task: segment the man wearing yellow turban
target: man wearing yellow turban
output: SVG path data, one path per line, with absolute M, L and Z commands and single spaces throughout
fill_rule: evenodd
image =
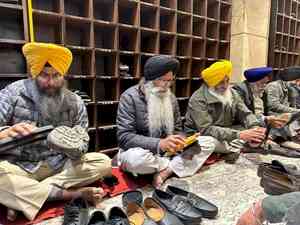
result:
M 232 65 L 230 61 L 226 60 L 220 60 L 204 70 L 201 73 L 204 83 L 191 97 L 188 105 L 185 124 L 185 131 L 188 133 L 200 132 L 203 136 L 199 136 L 199 144 L 202 146 L 203 156 L 207 158 L 212 152 L 227 153 L 232 153 L 228 159 L 237 159 L 240 150 L 245 142 L 261 143 L 265 137 L 265 128 L 256 127 L 260 125 L 260 123 L 256 117 L 244 104 L 237 93 L 231 89 L 229 83 L 232 70 Z M 236 125 L 241 126 L 236 129 Z
M 49 148 L 47 141 L 43 140 L 26 145 L 21 145 L 12 150 L 12 155 L 0 153 L 0 203 L 8 208 L 7 218 L 11 221 L 15 219 L 17 211 L 21 211 L 30 220 L 34 219 L 42 206 L 46 201 L 67 200 L 77 197 L 81 197 L 88 201 L 93 202 L 102 198 L 104 194 L 102 188 L 82 187 L 111 174 L 111 163 L 109 157 L 100 153 L 85 153 L 88 149 L 88 136 L 82 145 L 82 153 L 75 158 L 62 151 L 55 151 Z M 64 87 L 64 78 L 72 62 L 72 52 L 68 49 L 54 44 L 36 43 L 24 44 L 23 51 L 30 69 L 30 78 L 15 82 L 0 91 L 0 140 L 30 135 L 36 128 L 51 125 L 55 127 L 66 126 L 79 128 L 87 135 L 85 131 L 88 127 L 88 119 L 86 107 L 80 97 Z

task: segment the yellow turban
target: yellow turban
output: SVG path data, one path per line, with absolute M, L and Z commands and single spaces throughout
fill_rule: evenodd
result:
M 46 63 L 49 63 L 53 68 L 57 70 L 60 75 L 65 75 L 70 67 L 72 60 L 72 54 L 70 50 L 64 47 L 53 44 L 43 43 L 36 43 L 28 43 L 23 46 L 22 50 L 25 57 L 30 67 L 32 77 L 35 78 L 40 74 L 44 67 Z
M 201 75 L 206 84 L 210 87 L 214 87 L 220 83 L 222 81 L 223 81 L 226 76 L 229 78 L 231 77 L 232 68 L 232 64 L 230 61 L 226 60 L 221 60 L 217 62 L 216 62 L 209 67 L 202 71 Z

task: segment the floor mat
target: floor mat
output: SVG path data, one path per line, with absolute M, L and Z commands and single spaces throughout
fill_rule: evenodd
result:
M 118 167 L 112 168 L 112 173 L 115 178 L 116 182 L 115 184 L 104 183 L 99 181 L 90 186 L 101 187 L 107 192 L 109 197 L 112 197 L 125 192 L 146 186 L 147 184 L 151 184 L 152 180 L 152 176 L 141 176 L 135 177 L 128 173 L 123 172 Z M 0 225 L 29 225 L 36 224 L 48 219 L 63 215 L 64 211 L 63 207 L 64 207 L 65 202 L 56 202 L 54 203 L 48 203 L 43 207 L 38 215 L 35 220 L 29 221 L 23 216 L 19 216 L 17 221 L 11 222 L 6 221 L 6 208 L 0 205 Z M 207 160 L 205 164 L 210 165 L 215 163 L 221 160 L 219 156 L 213 153 Z
M 134 190 L 142 187 L 146 185 L 151 183 L 152 180 L 147 177 L 139 177 L 135 178 L 128 174 L 123 172 L 118 168 L 113 168 L 112 171 L 113 176 L 117 178 L 117 183 L 114 185 L 106 184 L 102 182 L 96 182 L 90 186 L 101 187 L 107 192 L 109 197 L 112 197 L 130 190 Z M 43 207 L 38 215 L 34 221 L 28 221 L 24 216 L 20 216 L 19 220 L 12 222 L 8 222 L 6 219 L 6 208 L 0 205 L 0 225 L 28 225 L 35 224 L 48 219 L 63 215 L 64 211 L 63 207 L 64 207 L 65 202 L 56 202 L 54 203 L 48 203 Z

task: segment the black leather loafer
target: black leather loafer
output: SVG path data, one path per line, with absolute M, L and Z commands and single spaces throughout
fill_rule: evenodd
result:
M 183 196 L 175 195 L 156 189 L 153 193 L 153 198 L 157 200 L 160 204 L 170 212 L 179 218 L 183 223 L 188 224 L 198 224 L 200 223 L 202 219 L 202 215 L 200 211 L 191 205 Z
M 187 201 L 200 211 L 203 217 L 206 218 L 215 218 L 218 213 L 218 209 L 215 205 L 208 201 L 190 192 L 184 190 L 177 187 L 172 186 L 168 186 L 166 190 L 169 193 L 174 195 L 178 195 L 182 196 L 187 199 Z
M 170 213 L 165 209 L 160 206 L 160 205 L 155 199 L 151 198 L 146 198 L 143 205 L 146 215 L 158 224 L 161 225 L 183 225 L 179 218 L 174 215 Z

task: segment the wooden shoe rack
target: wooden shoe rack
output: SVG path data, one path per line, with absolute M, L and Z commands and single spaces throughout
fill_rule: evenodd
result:
M 84 91 L 91 97 L 92 102 L 87 104 L 87 108 L 90 122 L 89 132 L 91 137 L 90 149 L 110 153 L 117 149 L 116 130 L 116 116 L 119 97 L 126 89 L 136 84 L 143 75 L 143 66 L 148 58 L 157 54 L 173 55 L 180 61 L 181 67 L 173 88 L 174 92 L 178 98 L 181 111 L 183 117 L 190 96 L 201 84 L 200 71 L 220 58 L 229 58 L 230 46 L 231 12 L 232 6 L 231 0 L 78 0 L 32 0 L 35 35 L 35 40 L 41 42 L 50 42 L 64 45 L 70 48 L 74 55 L 74 60 L 67 77 L 69 88 Z M 27 71 L 26 64 L 21 52 L 22 45 L 29 40 L 26 4 L 27 0 L 19 0 L 19 4 L 0 3 L 0 88 L 16 80 L 25 78 Z M 125 64 L 129 66 L 129 76 L 120 76 L 119 69 L 119 64 Z
M 269 39 L 269 49 L 268 64 L 275 68 L 275 75 L 283 68 L 290 66 L 300 65 L 300 5 L 300 0 L 276 0 L 271 2 L 271 19 Z

